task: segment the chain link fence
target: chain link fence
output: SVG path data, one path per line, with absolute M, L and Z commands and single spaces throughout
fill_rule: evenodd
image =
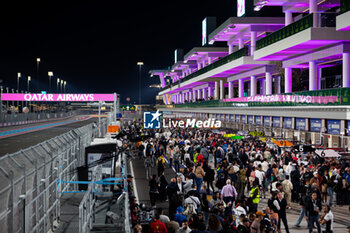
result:
M 0 127 L 3 127 L 17 125 L 24 125 L 28 124 L 54 120 L 68 118 L 70 117 L 79 114 L 75 111 L 70 111 L 68 112 L 48 113 L 33 113 L 5 114 L 0 114 Z
M 84 150 L 98 134 L 99 128 L 94 124 L 90 124 L 83 127 L 73 130 L 29 148 L 17 152 L 12 154 L 8 154 L 0 158 L 0 226 L 1 232 L 17 233 L 26 232 L 44 232 L 53 231 L 58 224 L 60 216 L 60 198 L 61 193 L 57 191 L 58 180 L 62 180 L 73 181 L 77 180 L 77 175 L 76 168 L 84 164 Z M 61 191 L 77 190 L 77 185 L 67 184 L 60 184 Z M 102 119 L 100 127 L 101 135 L 105 135 L 107 130 L 107 119 Z

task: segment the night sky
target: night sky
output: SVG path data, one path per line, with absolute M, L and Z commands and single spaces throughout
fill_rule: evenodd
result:
M 4 87 L 16 88 L 17 72 L 21 72 L 25 79 L 21 79 L 20 90 L 27 90 L 26 80 L 28 75 L 32 76 L 31 92 L 35 92 L 38 81 L 36 75 L 36 58 L 41 57 L 40 70 L 40 90 L 48 90 L 48 71 L 53 71 L 54 77 L 52 84 L 54 92 L 56 91 L 56 77 L 66 80 L 68 92 L 73 93 L 109 93 L 116 92 L 121 95 L 121 102 L 125 102 L 126 97 L 130 97 L 132 102 L 138 102 L 138 87 L 139 69 L 136 63 L 141 60 L 145 64 L 142 68 L 142 103 L 153 103 L 157 90 L 148 86 L 159 82 L 159 78 L 150 78 L 147 72 L 151 69 L 161 69 L 172 65 L 174 61 L 174 49 L 183 48 L 185 54 L 194 47 L 201 45 L 201 22 L 207 16 L 217 16 L 218 26 L 229 17 L 236 15 L 236 0 L 209 1 L 205 0 L 145 1 L 120 1 L 116 0 L 82 1 L 75 0 L 67 1 L 46 0 L 42 1 L 7 1 L 6 5 L 2 2 L 0 6 L 0 78 Z

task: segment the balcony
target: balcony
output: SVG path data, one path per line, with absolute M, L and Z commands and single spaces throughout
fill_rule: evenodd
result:
M 258 50 L 272 44 L 276 42 L 284 39 L 288 37 L 313 26 L 313 18 L 312 13 L 301 19 L 291 24 L 286 26 L 279 30 L 272 33 L 261 39 L 256 42 L 256 49 Z
M 254 54 L 254 59 L 259 61 L 263 60 L 270 61 L 284 61 L 296 56 L 310 53 L 318 49 L 335 44 L 348 39 L 348 35 L 345 33 L 336 31 L 336 21 L 338 13 L 329 12 L 325 13 L 319 13 L 309 14 L 297 21 L 277 31 L 276 31 L 257 41 L 257 49 Z
M 246 97 L 221 100 L 215 100 L 195 102 L 182 104 L 177 104 L 173 106 L 176 108 L 196 108 L 219 107 L 272 107 L 305 106 L 333 106 L 350 105 L 350 88 L 338 88 L 336 89 L 330 89 L 314 91 L 309 91 L 289 93 L 264 96 Z
M 172 84 L 160 89 L 160 93 L 161 92 L 171 87 L 171 86 L 175 86 L 179 84 L 192 79 L 207 72 L 219 67 L 228 63 L 244 56 L 249 56 L 249 51 L 248 47 L 245 47 L 241 49 L 231 54 L 230 54 L 223 58 L 199 70 L 173 83 Z

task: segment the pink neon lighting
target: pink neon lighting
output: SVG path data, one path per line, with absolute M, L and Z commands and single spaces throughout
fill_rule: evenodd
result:
M 338 102 L 339 100 L 338 96 L 314 96 L 294 95 L 272 95 L 268 96 L 262 96 L 246 97 L 227 99 L 221 100 L 224 102 L 259 102 L 263 103 L 278 102 L 283 102 L 302 103 L 313 103 L 326 104 L 331 102 L 332 103 Z
M 58 102 L 92 102 L 101 100 L 102 101 L 114 101 L 114 94 L 13 94 L 3 93 L 1 96 L 2 101 L 34 101 L 51 102 L 49 101 Z

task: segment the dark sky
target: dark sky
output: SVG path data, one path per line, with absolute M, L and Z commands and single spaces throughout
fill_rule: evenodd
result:
M 218 25 L 231 16 L 235 16 L 236 6 L 235 0 L 221 0 L 217 1 L 197 0 L 153 1 L 86 0 L 82 1 L 77 0 L 63 1 L 50 0 L 40 1 L 11 1 L 0 4 L 0 77 L 3 81 L 2 86 L 16 88 L 17 71 L 33 77 L 31 85 L 33 89 L 38 81 L 36 77 L 36 57 L 41 57 L 40 70 L 40 82 L 43 88 L 47 90 L 48 82 L 47 72 L 52 70 L 55 76 L 52 82 L 56 91 L 56 77 L 66 80 L 68 92 L 78 93 L 109 93 L 116 92 L 120 94 L 123 103 L 126 97 L 131 97 L 131 102 L 138 101 L 138 84 L 139 70 L 136 62 L 143 61 L 145 65 L 142 69 L 142 103 L 152 103 L 157 92 L 156 88 L 149 88 L 149 84 L 158 83 L 158 79 L 149 77 L 148 73 L 150 69 L 164 68 L 173 64 L 173 56 L 175 48 L 183 48 L 185 53 L 201 43 L 201 21 L 207 16 L 217 16 Z M 26 90 L 26 81 L 22 80 L 20 89 Z

